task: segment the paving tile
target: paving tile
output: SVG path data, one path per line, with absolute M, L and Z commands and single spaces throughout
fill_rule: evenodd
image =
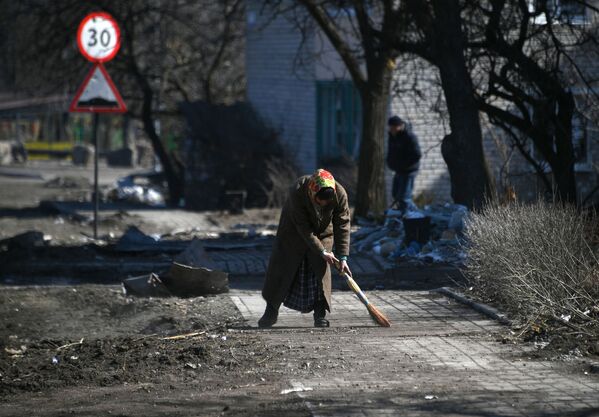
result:
M 313 415 L 326 416 L 364 415 L 449 416 L 567 416 L 579 411 L 588 416 L 599 415 L 599 377 L 574 372 L 570 364 L 530 360 L 527 353 L 534 347 L 526 345 L 506 345 L 497 341 L 499 333 L 506 331 L 504 327 L 464 306 L 426 292 L 412 291 L 372 291 L 367 294 L 371 300 L 393 323 L 390 329 L 379 328 L 370 320 L 366 311 L 351 292 L 334 292 L 330 329 L 313 329 L 311 314 L 301 314 L 282 307 L 279 322 L 271 329 L 261 331 L 261 336 L 273 343 L 284 343 L 291 347 L 288 365 L 300 368 L 302 361 L 310 360 L 323 368 L 298 382 L 314 390 L 301 393 Z M 257 291 L 235 291 L 230 295 L 250 326 L 255 326 L 266 305 Z M 327 361 L 327 357 L 332 357 L 343 366 Z

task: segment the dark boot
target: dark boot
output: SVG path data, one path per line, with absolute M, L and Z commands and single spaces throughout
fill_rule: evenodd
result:
M 278 316 L 278 309 L 268 302 L 264 314 L 258 322 L 258 326 L 261 328 L 267 328 L 273 326 L 277 322 Z
M 329 327 L 330 325 L 329 321 L 325 319 L 327 304 L 325 300 L 321 302 L 317 302 L 315 306 L 313 315 L 314 319 L 314 327 Z

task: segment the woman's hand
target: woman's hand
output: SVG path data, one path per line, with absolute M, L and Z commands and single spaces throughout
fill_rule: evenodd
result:
M 335 267 L 339 272 L 341 274 L 347 273 L 351 278 L 352 274 L 350 270 L 346 260 L 340 260 L 336 258 L 334 254 L 325 250 L 321 253 L 324 260 L 329 264 Z
M 335 266 L 339 265 L 340 262 L 335 256 L 332 252 L 329 252 L 325 250 L 322 252 L 322 256 L 325 261 L 329 264 Z
M 352 275 L 351 270 L 350 270 L 346 260 L 342 260 L 339 265 L 339 270 L 341 274 L 346 273 L 351 277 L 352 277 Z

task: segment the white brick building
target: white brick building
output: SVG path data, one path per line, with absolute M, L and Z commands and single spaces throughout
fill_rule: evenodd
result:
M 262 11 L 262 1 L 248 0 L 246 9 L 247 17 L 246 70 L 248 100 L 272 127 L 280 131 L 282 139 L 295 158 L 296 163 L 303 172 L 310 172 L 324 160 L 345 154 L 357 158 L 359 147 L 360 105 L 358 95 L 352 85 L 350 75 L 324 35 L 314 27 L 301 33 L 294 21 L 302 16 L 270 16 Z M 444 101 L 436 69 L 418 59 L 401 59 L 397 66 L 394 94 L 390 97 L 390 114 L 397 114 L 408 122 L 419 140 L 423 155 L 421 166 L 416 182 L 414 196 L 423 195 L 426 201 L 451 201 L 449 174 L 441 153 L 441 141 L 449 130 Z M 485 152 L 498 186 L 502 177 L 515 189 L 520 199 L 532 199 L 544 189 L 531 168 L 517 152 L 512 153 L 509 163 L 501 132 L 481 118 Z M 577 169 L 581 199 L 598 182 L 597 175 L 591 167 L 596 151 L 591 145 L 598 136 L 596 126 L 585 126 L 574 134 L 576 140 L 584 139 L 574 144 L 583 148 L 583 155 Z

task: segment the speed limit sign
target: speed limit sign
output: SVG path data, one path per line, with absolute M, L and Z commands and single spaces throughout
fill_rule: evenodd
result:
M 83 19 L 79 26 L 77 40 L 79 49 L 83 56 L 90 61 L 98 63 L 106 62 L 114 58 L 120 47 L 120 30 L 114 18 L 105 12 L 96 12 L 88 15 Z

